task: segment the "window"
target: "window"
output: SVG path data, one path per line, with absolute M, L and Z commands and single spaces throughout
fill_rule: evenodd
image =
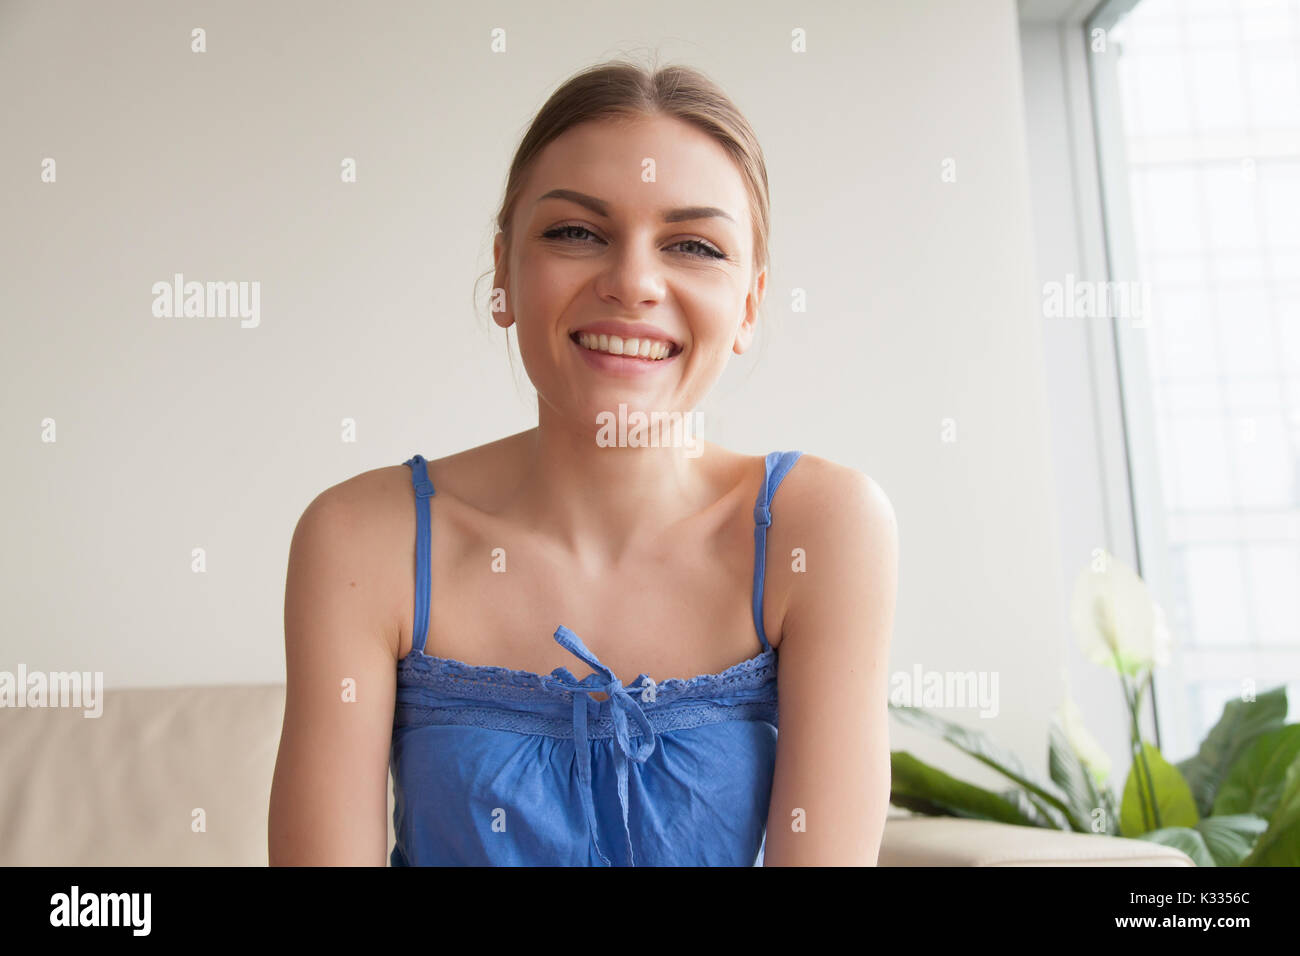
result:
M 1121 0 L 1105 3 L 1087 23 L 1111 279 L 1140 279 L 1150 291 L 1150 314 L 1114 320 L 1141 573 L 1168 612 L 1176 662 L 1155 674 L 1157 715 L 1166 753 L 1177 760 L 1194 751 L 1228 699 L 1285 682 L 1294 717 L 1300 697 L 1300 0 Z

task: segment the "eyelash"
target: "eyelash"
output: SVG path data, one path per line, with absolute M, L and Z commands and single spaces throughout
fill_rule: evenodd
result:
M 698 239 L 688 239 L 675 244 L 680 245 L 694 244 L 700 246 L 706 252 L 686 253 L 684 254 L 702 259 L 725 260 L 729 258 L 726 254 L 717 249 L 709 243 Z M 572 241 L 578 242 L 583 240 L 567 238 L 562 235 L 571 230 L 577 230 L 595 237 L 595 233 L 583 226 L 575 224 L 566 224 L 554 227 L 542 233 L 542 237 L 564 242 Z

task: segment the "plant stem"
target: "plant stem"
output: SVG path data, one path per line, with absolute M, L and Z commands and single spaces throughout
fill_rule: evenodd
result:
M 1139 715 L 1141 697 L 1144 681 L 1137 682 L 1131 694 L 1128 679 L 1117 649 L 1114 654 L 1115 667 L 1121 681 L 1121 687 L 1130 715 L 1130 737 L 1133 771 L 1137 771 L 1137 788 L 1144 825 L 1148 831 L 1161 828 L 1161 819 L 1154 789 L 1154 784 L 1141 738 Z M 1145 773 L 1145 784 L 1142 778 Z
M 1141 750 L 1140 730 L 1137 719 L 1137 706 L 1135 695 L 1131 693 L 1127 677 L 1121 672 L 1120 676 L 1122 690 L 1130 718 L 1130 755 L 1132 763 L 1132 772 L 1136 774 L 1136 783 L 1144 830 L 1149 832 L 1153 827 L 1153 819 L 1149 811 L 1148 793 L 1149 781 L 1143 781 L 1143 766 L 1140 760 Z
M 1162 829 L 1162 820 L 1155 792 L 1153 780 L 1145 753 L 1145 746 L 1139 746 L 1139 755 L 1148 783 L 1151 800 L 1151 807 L 1155 822 L 1155 829 Z M 1149 671 L 1144 679 L 1138 682 L 1135 693 L 1135 705 L 1134 709 L 1135 721 L 1140 710 L 1143 692 L 1150 679 Z M 1138 732 L 1140 744 L 1140 727 Z
M 1136 683 L 1131 695 L 1128 680 L 1121 674 L 1121 681 L 1126 702 L 1130 711 L 1131 754 L 1137 778 L 1139 800 L 1143 816 L 1143 823 L 1148 831 L 1161 828 L 1162 822 L 1155 793 L 1153 780 L 1141 738 L 1139 719 L 1139 713 L 1143 687 L 1143 682 Z

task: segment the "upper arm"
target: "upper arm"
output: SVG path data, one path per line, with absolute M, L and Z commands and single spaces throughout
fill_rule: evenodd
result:
M 267 827 L 270 865 L 385 865 L 387 854 L 388 765 L 396 682 L 396 650 L 385 632 L 387 620 L 382 608 L 384 590 L 376 579 L 382 566 L 366 543 L 377 538 L 359 486 L 347 481 L 322 493 L 307 507 L 296 526 L 290 548 L 285 597 L 286 698 L 284 720 L 272 787 Z
M 807 569 L 794 575 L 784 619 L 778 666 L 779 734 L 763 865 L 876 865 L 888 809 L 891 775 L 888 729 L 888 661 L 897 587 L 898 544 L 896 519 L 890 500 L 875 482 L 861 472 L 815 458 L 795 503 L 787 500 L 781 514 L 789 517 L 784 543 L 803 550 Z

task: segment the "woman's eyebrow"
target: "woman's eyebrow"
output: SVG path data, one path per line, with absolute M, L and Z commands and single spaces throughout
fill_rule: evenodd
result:
M 735 218 L 725 211 L 716 207 L 706 206 L 692 206 L 663 211 L 662 216 L 663 222 L 670 223 L 716 217 L 724 218 L 736 224 Z M 535 204 L 547 199 L 561 199 L 568 200 L 583 206 L 598 215 L 609 218 L 609 206 L 605 201 L 574 190 L 566 189 L 554 189 L 540 196 Z

